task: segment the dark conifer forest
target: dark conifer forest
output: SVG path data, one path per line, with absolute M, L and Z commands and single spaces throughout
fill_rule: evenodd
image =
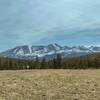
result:
M 94 68 L 99 69 L 100 67 L 100 54 L 98 53 L 96 54 L 94 54 L 86 56 L 75 58 L 62 58 L 61 55 L 58 54 L 57 57 L 51 60 L 47 60 L 44 58 L 41 60 L 40 61 L 38 57 L 37 56 L 35 60 L 22 60 L 16 59 L 6 58 L 2 58 L 1 56 L 0 61 L 0 70 L 15 70 L 30 69 L 96 69 Z

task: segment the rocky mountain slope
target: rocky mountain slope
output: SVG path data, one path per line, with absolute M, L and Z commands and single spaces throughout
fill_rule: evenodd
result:
M 56 44 L 50 44 L 46 46 L 30 46 L 26 45 L 22 46 L 18 46 L 14 48 L 8 50 L 0 53 L 0 56 L 5 57 L 11 58 L 26 59 L 35 59 L 36 57 L 43 58 L 44 58 L 44 57 L 48 59 L 52 59 L 52 58 L 56 57 L 57 54 L 61 54 L 63 58 L 64 57 L 77 57 L 90 54 L 96 53 L 100 52 L 100 47 L 98 46 L 84 47 L 86 46 L 75 46 L 71 47 L 67 46 L 61 46 L 55 43 Z

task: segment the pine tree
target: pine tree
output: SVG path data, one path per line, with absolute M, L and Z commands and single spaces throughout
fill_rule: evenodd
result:
M 60 69 L 61 67 L 62 69 L 62 58 L 60 54 L 57 54 L 56 65 L 57 63 L 56 68 Z
M 40 69 L 39 59 L 37 55 L 34 63 L 34 69 Z
M 47 69 L 47 66 L 45 57 L 44 57 L 41 62 L 41 66 L 40 69 Z

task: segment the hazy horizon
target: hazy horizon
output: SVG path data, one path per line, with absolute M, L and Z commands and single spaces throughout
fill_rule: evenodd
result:
M 2 0 L 4 1 L 0 1 L 0 51 L 6 50 L 13 47 L 21 45 L 47 45 L 52 43 L 56 43 L 62 45 L 74 46 L 83 45 L 89 46 L 94 45 L 100 45 L 100 15 L 99 11 L 100 7 L 100 1 L 90 0 L 86 0 L 82 1 L 78 0 L 32 0 L 16 0 L 18 1 L 12 0 Z

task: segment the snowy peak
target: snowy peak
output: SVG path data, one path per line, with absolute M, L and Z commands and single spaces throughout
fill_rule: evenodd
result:
M 1 53 L 0 52 L 0 56 L 7 57 L 16 58 L 29 59 L 33 59 L 38 56 L 38 57 L 42 58 L 45 57 L 49 58 L 53 58 L 58 54 L 60 54 L 65 57 L 72 57 L 76 56 L 75 57 L 89 54 L 93 53 L 100 52 L 100 47 L 98 46 L 84 47 L 86 46 L 75 46 L 71 47 L 67 46 L 61 46 L 55 43 L 56 44 L 50 44 L 46 46 L 30 46 L 26 45 L 22 46 L 18 46 L 12 49 L 10 49 Z
M 21 55 L 22 54 L 26 54 L 30 53 L 30 51 L 27 45 L 23 46 L 18 46 L 13 49 L 10 50 L 10 52 L 12 52 L 14 54 Z
M 60 50 L 62 47 L 59 45 L 55 43 L 56 44 L 49 44 L 48 47 L 49 49 L 54 50 Z
M 98 46 L 93 46 L 89 47 L 89 49 L 95 52 L 99 52 L 100 51 L 100 47 Z

